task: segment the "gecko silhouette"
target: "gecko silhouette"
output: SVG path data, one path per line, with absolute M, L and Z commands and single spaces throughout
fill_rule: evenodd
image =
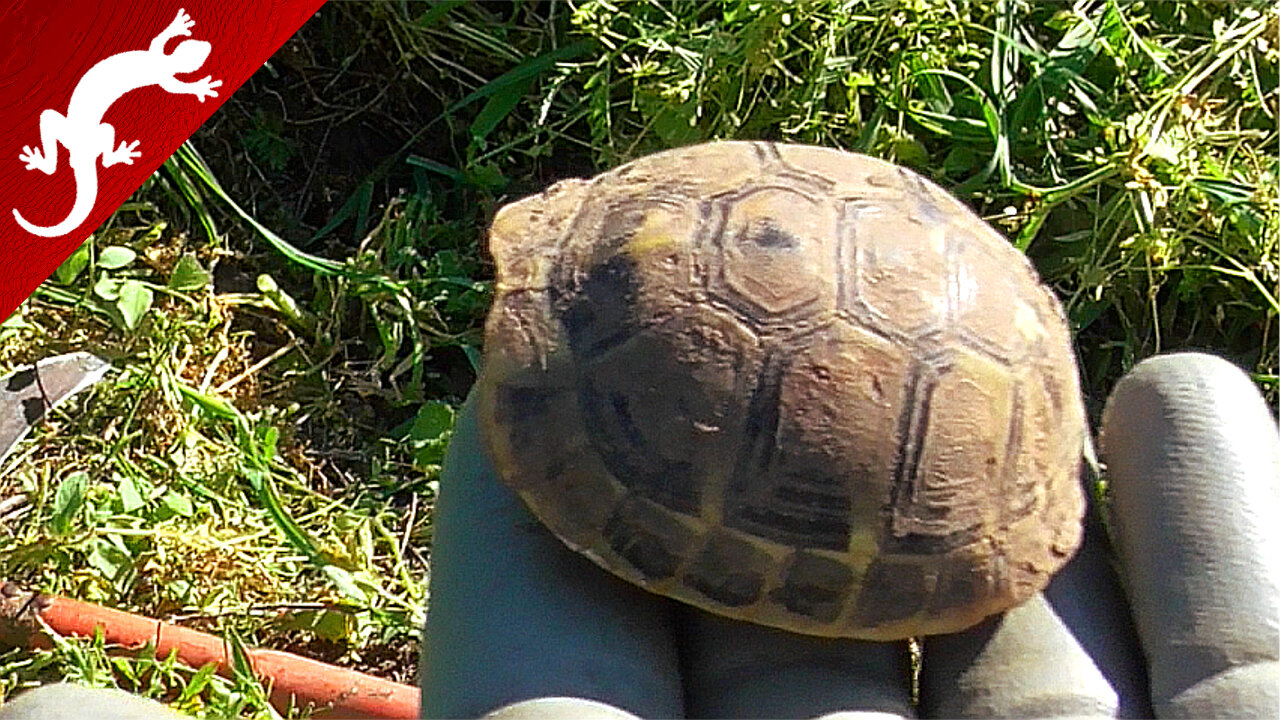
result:
M 140 141 L 115 143 L 115 128 L 102 121 L 106 111 L 118 98 L 135 89 L 157 84 L 168 93 L 195 95 L 202 104 L 206 97 L 216 97 L 222 82 L 209 76 L 194 82 L 179 81 L 174 76 L 198 70 L 210 54 L 211 43 L 194 39 L 182 41 L 167 55 L 163 47 L 172 38 L 183 35 L 190 36 L 194 22 L 184 9 L 180 9 L 171 24 L 154 38 L 147 50 L 126 51 L 104 58 L 84 73 L 74 88 L 65 117 L 54 109 L 43 110 L 39 120 L 41 148 L 24 147 L 19 156 L 29 170 L 38 170 L 50 176 L 57 169 L 57 146 L 59 142 L 67 148 L 76 186 L 76 197 L 70 213 L 62 222 L 49 227 L 37 226 L 24 219 L 15 207 L 14 219 L 28 232 L 45 238 L 61 236 L 80 226 L 87 218 L 95 205 L 98 187 L 97 162 L 100 157 L 104 168 L 120 163 L 130 164 L 142 154 L 136 151 Z

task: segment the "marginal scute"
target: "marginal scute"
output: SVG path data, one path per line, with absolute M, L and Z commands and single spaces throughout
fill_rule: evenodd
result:
M 685 573 L 684 580 L 690 587 L 708 599 L 726 607 L 736 608 L 753 604 L 760 599 L 765 581 L 763 569 L 770 565 L 770 557 L 754 543 L 745 538 L 721 531 L 712 531 L 700 553 Z
M 835 622 L 846 604 L 849 590 L 854 580 L 853 572 L 846 564 L 832 558 L 805 551 L 797 551 L 784 572 L 782 585 L 773 591 L 771 598 L 793 613 L 811 618 L 816 621 L 826 623 Z
M 621 503 L 603 529 L 604 540 L 610 548 L 630 564 L 646 583 L 657 582 L 673 577 L 696 541 L 696 531 L 692 526 L 667 509 L 649 501 L 634 496 Z
M 587 192 L 588 184 L 580 180 L 572 179 L 555 184 L 539 195 L 527 199 L 523 202 L 505 206 L 496 215 L 489 231 L 489 250 L 502 270 L 498 281 L 500 288 L 521 289 L 542 289 L 550 283 L 549 274 L 557 259 L 547 251 L 564 232 L 577 213 L 582 199 Z
M 543 386 L 556 383 L 559 377 L 555 370 L 569 360 L 562 327 L 547 309 L 548 291 L 513 290 L 501 294 L 496 298 L 488 316 L 486 334 L 490 349 L 486 354 L 485 361 L 491 376 L 510 380 L 517 377 L 525 386 Z
M 966 608 L 988 595 L 997 579 L 989 566 L 990 554 L 978 554 L 973 558 L 966 558 L 962 561 L 940 566 L 935 588 L 930 600 L 928 608 L 930 612 L 937 613 L 953 608 Z
M 497 472 L 554 534 L 604 568 L 644 588 L 722 615 L 812 635 L 883 640 L 962 630 L 1041 591 L 1079 545 L 1085 505 L 1078 474 L 1086 423 L 1069 332 L 1061 307 L 1022 255 L 954 198 L 909 170 L 870 158 L 817 147 L 726 141 L 654 154 L 587 181 L 566 181 L 498 212 L 489 237 L 498 272 L 477 396 L 481 426 Z
M 929 601 L 932 590 L 929 576 L 920 564 L 889 558 L 881 558 L 872 562 L 867 570 L 854 607 L 853 616 L 858 624 L 869 628 L 908 621 L 920 613 Z
M 571 460 L 573 453 L 585 444 L 585 440 L 564 442 L 552 447 L 544 447 L 545 436 L 540 428 L 563 426 L 577 423 L 578 412 L 571 389 L 503 383 L 482 394 L 482 402 L 490 417 L 510 428 L 509 432 L 491 435 L 491 448 L 501 469 L 505 465 L 504 480 L 514 488 L 537 487 L 550 481 L 555 481 L 560 469 Z

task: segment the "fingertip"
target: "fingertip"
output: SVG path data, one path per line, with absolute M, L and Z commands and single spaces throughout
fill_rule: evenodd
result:
M 925 638 L 920 684 L 921 717 L 940 718 L 965 717 L 1117 717 L 1121 699 L 1041 594 L 1030 600 L 965 632 Z
M 155 701 L 114 689 L 85 687 L 69 683 L 55 683 L 21 693 L 14 700 L 0 704 L 0 720 L 80 720 L 92 708 L 92 717 L 102 720 L 181 720 L 186 717 Z
M 1280 679 L 1276 666 L 1280 637 L 1280 481 L 1280 435 L 1262 397 L 1244 372 L 1222 359 L 1204 354 L 1186 353 L 1151 358 L 1139 364 L 1118 383 L 1104 411 L 1101 442 L 1111 501 L 1111 527 L 1134 617 L 1150 669 L 1153 702 L 1157 714 L 1276 717 L 1280 712 L 1275 693 L 1260 693 L 1240 683 L 1264 675 L 1273 687 Z
M 1053 579 L 1046 591 L 1019 606 L 966 632 L 925 638 L 920 680 L 921 717 L 1150 717 L 1146 677 L 1122 597 L 1106 564 L 1105 549 L 1096 534 L 1090 531 L 1079 554 Z
M 1125 600 L 1112 567 L 1103 528 L 1093 507 L 1086 513 L 1084 538 L 1079 551 L 1042 591 L 1028 602 L 965 632 L 925 638 L 920 680 L 921 717 L 1151 717 L 1146 671 Z
M 1203 718 L 1275 718 L 1280 707 L 1280 663 L 1272 661 L 1236 667 L 1209 677 L 1185 689 L 1162 704 L 1160 717 Z
M 522 701 L 502 707 L 483 716 L 487 720 L 639 720 L 638 716 L 604 703 L 580 698 L 564 697 L 549 697 Z

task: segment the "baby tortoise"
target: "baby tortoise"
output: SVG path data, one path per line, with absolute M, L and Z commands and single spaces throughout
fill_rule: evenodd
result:
M 498 212 L 489 236 L 498 274 L 478 395 L 481 426 L 500 475 L 559 539 L 608 570 L 644 588 L 729 617 L 814 635 L 881 640 L 958 631 L 1031 597 L 1071 557 L 1080 542 L 1084 502 L 1079 473 L 1086 423 L 1071 342 L 1061 307 L 1021 253 L 955 199 L 911 171 L 872 158 L 824 148 L 759 142 L 721 142 L 659 152 L 589 180 L 567 180 Z

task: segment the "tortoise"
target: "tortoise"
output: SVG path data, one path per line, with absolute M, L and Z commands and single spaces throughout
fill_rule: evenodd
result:
M 477 398 L 480 427 L 498 474 L 557 537 L 604 568 L 643 588 L 728 617 L 811 635 L 881 640 L 960 631 L 1041 591 L 1079 546 L 1084 502 L 1079 473 L 1087 426 L 1071 342 L 1061 306 L 1023 255 L 961 203 L 912 171 L 869 157 L 820 147 L 762 142 L 718 142 L 658 152 L 588 180 L 568 179 L 498 211 L 489 234 L 497 274 Z

